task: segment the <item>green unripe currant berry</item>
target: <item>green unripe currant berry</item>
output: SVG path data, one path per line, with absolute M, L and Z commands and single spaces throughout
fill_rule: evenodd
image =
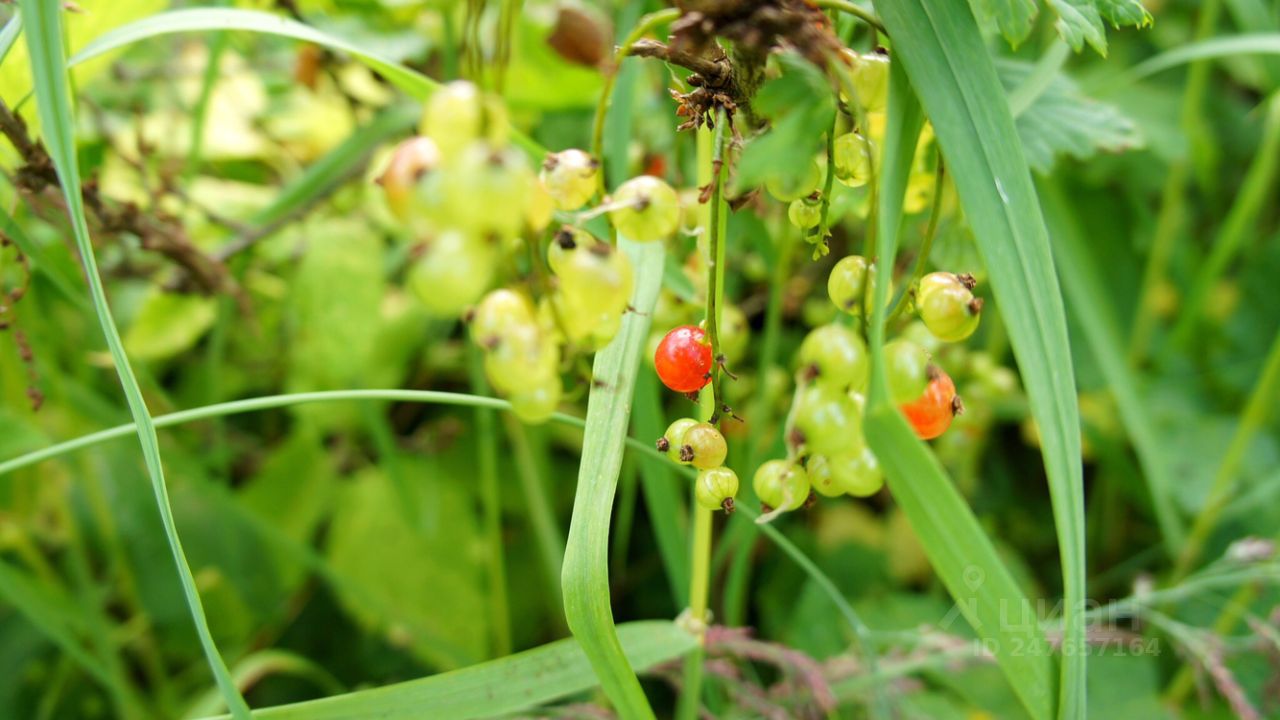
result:
M 555 208 L 555 201 L 545 186 L 541 181 L 531 182 L 529 203 L 525 215 L 525 220 L 529 229 L 536 233 L 541 233 L 550 223 L 554 216 Z
M 483 92 L 473 84 L 465 81 L 455 81 L 438 88 L 427 101 L 421 123 L 422 134 L 430 136 L 437 144 L 445 157 L 453 157 L 474 141 L 483 139 L 500 146 L 506 144 L 509 126 L 505 108 L 496 97 Z
M 875 265 L 862 256 L 855 255 L 842 258 L 832 269 L 827 282 L 828 294 L 833 304 L 841 310 L 857 317 L 864 313 L 865 300 L 869 296 L 868 283 L 872 284 L 869 290 L 874 291 Z
M 946 342 L 957 342 L 968 338 L 978 327 L 983 301 L 972 294 L 973 280 L 969 275 L 961 276 L 946 272 L 933 272 L 920 279 L 915 298 L 916 308 L 923 322 L 933 335 Z
M 579 209 L 588 201 L 597 189 L 600 162 L 586 152 L 576 149 L 569 149 L 559 153 L 549 154 L 543 164 L 540 176 L 543 183 L 554 200 L 557 208 L 563 211 L 570 211 Z
M 682 459 L 682 449 L 685 444 L 685 435 L 690 428 L 698 425 L 698 421 L 691 418 L 680 418 L 671 423 L 664 434 L 656 441 L 656 446 L 659 451 L 666 453 L 670 459 L 681 464 L 691 464 L 692 458 Z
M 816 492 L 826 497 L 835 497 L 844 494 L 845 490 L 835 479 L 832 473 L 829 459 L 825 455 L 811 454 L 806 463 L 806 470 L 812 489 Z
M 378 181 L 385 195 L 388 207 L 397 218 L 403 221 L 409 220 L 413 210 L 414 190 L 419 181 L 438 167 L 440 162 L 440 153 L 435 142 L 428 137 L 418 136 L 405 141 L 396 147 L 383 173 L 379 176 Z
M 788 203 L 811 195 L 821 187 L 823 178 L 822 165 L 816 156 L 805 168 L 803 173 L 797 177 L 782 177 L 776 176 L 768 178 L 765 183 L 766 190 L 777 200 Z
M 821 200 L 807 196 L 792 201 L 788 208 L 788 217 L 791 223 L 802 230 L 807 230 L 818 226 L 821 220 Z
M 867 497 L 873 495 L 884 486 L 884 478 L 872 450 L 864 445 L 852 453 L 830 457 L 830 470 L 834 484 L 839 486 L 845 493 L 857 497 Z
M 915 400 L 923 393 L 929 382 L 928 371 L 929 359 L 927 353 L 918 344 L 905 340 L 899 339 L 884 344 L 885 367 L 891 397 L 895 405 Z
M 536 321 L 533 307 L 527 297 L 511 289 L 500 288 L 485 295 L 468 316 L 472 339 L 483 346 L 488 339 L 501 338 L 515 325 L 531 325 Z
M 407 280 L 410 287 L 429 312 L 434 316 L 456 318 L 468 307 L 478 300 L 490 284 L 497 261 L 497 254 L 490 243 L 455 230 L 443 232 L 430 241 L 425 251 L 409 269 Z
M 833 157 L 836 179 L 845 185 L 851 187 L 861 187 L 871 178 L 871 158 L 874 157 L 875 147 L 868 139 L 855 132 L 850 132 L 836 138 L 833 147 Z
M 449 176 L 440 182 L 450 225 L 479 236 L 495 235 L 503 239 L 517 236 L 524 225 L 528 207 L 533 195 L 532 189 L 537 180 L 523 153 L 513 148 L 499 148 L 486 142 L 475 142 L 465 149 L 451 168 Z
M 846 326 L 835 324 L 828 324 L 816 328 L 809 333 L 801 344 L 798 355 L 801 374 L 819 383 L 835 389 L 844 390 L 849 388 L 860 389 L 865 386 L 869 368 L 867 349 L 861 336 Z
M 753 489 L 762 503 L 775 510 L 790 511 L 800 508 L 807 501 L 810 490 L 810 483 L 805 469 L 797 464 L 783 460 L 770 460 L 761 465 L 753 477 Z
M 658 178 L 646 175 L 633 178 L 622 184 L 607 202 L 614 207 L 609 212 L 610 220 L 621 235 L 636 242 L 647 242 L 665 239 L 674 233 L 680 223 L 680 206 L 678 194 L 670 185 Z
M 553 376 L 539 383 L 521 388 L 510 396 L 511 409 L 515 415 L 523 421 L 530 424 L 539 424 L 549 420 L 558 407 L 562 392 L 561 384 L 559 378 Z
M 812 384 L 798 393 L 793 419 L 795 428 L 803 438 L 804 446 L 814 453 L 828 455 L 837 454 L 845 451 L 862 437 L 861 416 L 845 389 L 836 389 L 819 384 Z
M 888 92 L 889 58 L 884 54 L 874 53 L 856 55 L 852 68 L 852 81 L 859 101 L 868 112 L 880 112 L 886 109 Z
M 727 443 L 719 430 L 709 423 L 701 422 L 687 429 L 684 434 L 680 457 L 685 458 L 695 467 L 703 470 L 722 466 L 727 455 Z
M 483 367 L 492 386 L 501 393 L 508 395 L 520 392 L 526 388 L 545 383 L 550 379 L 556 378 L 560 359 L 559 344 L 536 324 L 520 324 L 504 328 L 502 333 L 483 339 L 482 346 L 486 351 Z
M 695 499 L 699 506 L 709 510 L 723 509 L 727 512 L 731 512 L 733 508 L 733 500 L 739 489 L 739 481 L 737 475 L 730 469 L 725 466 L 700 470 L 696 478 L 695 493 Z

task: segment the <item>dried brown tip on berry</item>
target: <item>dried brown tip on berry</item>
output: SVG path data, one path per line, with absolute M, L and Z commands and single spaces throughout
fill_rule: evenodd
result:
M 811 489 L 803 505 L 804 509 L 808 509 L 815 505 L 817 501 L 817 496 Z
M 726 515 L 731 515 L 735 510 L 735 501 L 731 496 L 722 500 L 721 507 Z
M 792 447 L 799 447 L 804 445 L 806 441 L 806 437 L 802 431 L 798 429 L 792 429 L 787 438 L 788 444 Z
M 593 242 L 588 248 L 589 251 L 598 256 L 603 257 L 607 257 L 612 254 L 614 249 L 612 245 L 602 242 Z
M 600 160 L 592 156 L 588 163 L 588 167 L 594 170 L 600 168 L 601 164 Z
M 474 307 L 468 307 L 464 312 L 461 319 L 464 323 L 469 324 L 474 321 L 476 310 Z
M 695 455 L 691 445 L 682 445 L 679 451 L 679 457 L 682 462 L 692 462 Z
M 821 373 L 819 366 L 815 363 L 812 363 L 802 368 L 801 377 L 803 381 L 808 382 L 815 380 Z
M 633 203 L 633 209 L 637 212 L 642 212 L 646 210 L 652 202 L 647 195 L 639 195 Z
M 686 398 L 695 403 L 699 401 L 699 393 L 696 391 L 690 391 L 692 392 L 683 393 Z
M 957 395 L 952 397 L 951 406 L 952 415 L 955 416 L 961 415 L 965 412 L 965 407 L 959 395 Z
M 767 514 L 773 512 L 774 508 L 767 504 L 768 503 L 761 502 L 761 514 Z
M 942 369 L 933 363 L 928 363 L 926 370 L 926 376 L 931 381 L 936 380 L 942 376 Z
M 564 250 L 573 250 L 576 246 L 576 242 L 574 238 L 574 233 L 567 227 L 562 227 L 556 234 L 554 238 L 555 242 Z
M 668 439 L 664 436 L 658 438 L 655 443 L 656 449 L 661 452 L 665 452 L 669 451 L 670 447 L 670 443 Z
M 955 274 L 956 279 L 967 289 L 972 290 L 976 287 L 977 283 L 975 278 L 971 273 Z
M 558 156 L 554 153 L 548 153 L 542 164 L 543 169 L 549 172 L 554 170 L 558 166 L 559 162 Z
M 973 298 L 967 305 L 968 312 L 972 315 L 977 315 L 981 312 L 984 302 L 982 298 Z

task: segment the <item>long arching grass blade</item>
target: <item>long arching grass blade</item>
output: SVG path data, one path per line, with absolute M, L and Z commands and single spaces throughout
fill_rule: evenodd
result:
M 888 297 L 902 216 L 902 204 L 912 157 L 923 119 L 920 107 L 899 64 L 891 64 L 889 119 L 879 195 L 879 228 L 875 310 L 870 326 L 870 348 L 873 360 L 865 427 L 866 438 L 884 469 L 893 497 L 906 515 L 934 569 L 956 602 L 956 607 L 995 656 L 1009 682 L 1033 719 L 1042 720 L 1051 714 L 1052 688 L 1047 649 L 1030 602 L 1017 586 L 967 504 L 932 453 L 915 435 L 889 397 L 883 353 Z
M 618 336 L 595 357 L 578 482 L 562 573 L 566 620 L 596 672 L 604 690 L 623 718 L 653 718 L 653 713 L 618 640 L 614 627 L 608 578 L 609 525 L 630 417 L 635 380 L 648 335 L 650 316 L 661 284 L 664 253 L 661 243 L 635 243 L 621 238 L 618 245 L 629 254 L 636 269 L 636 285 L 631 304 L 636 312 L 627 312 Z
M 66 202 L 69 218 L 88 282 L 94 307 L 135 422 L 157 504 L 182 585 L 185 598 L 204 652 L 227 705 L 238 720 L 249 717 L 248 706 L 238 691 L 213 640 L 194 579 L 181 545 L 169 501 L 155 428 L 114 322 L 99 273 L 84 212 L 76 147 L 75 126 L 62 43 L 61 4 L 36 0 L 23 0 L 21 7 L 26 25 L 25 37 L 30 55 L 34 87 L 43 135 L 56 169 Z

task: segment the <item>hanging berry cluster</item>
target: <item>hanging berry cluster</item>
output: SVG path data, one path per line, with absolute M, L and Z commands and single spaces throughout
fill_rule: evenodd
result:
M 564 395 L 563 375 L 572 371 L 574 355 L 602 348 L 618 333 L 635 283 L 630 259 L 615 246 L 571 223 L 606 212 L 620 234 L 636 242 L 664 240 L 675 232 L 681 216 L 678 193 L 657 177 L 640 176 L 623 183 L 600 207 L 575 215 L 594 198 L 599 184 L 599 161 L 576 148 L 548 155 L 536 173 L 524 152 L 510 144 L 510 127 L 501 101 L 462 80 L 437 89 L 425 106 L 419 135 L 397 145 L 379 181 L 388 206 L 416 243 L 406 282 L 433 316 L 468 319 L 471 339 L 483 350 L 485 375 L 495 390 L 510 401 L 514 413 L 528 423 L 544 422 L 554 414 Z M 528 257 L 528 276 L 495 290 L 500 268 L 515 267 L 520 257 Z M 553 229 L 555 219 L 567 221 Z

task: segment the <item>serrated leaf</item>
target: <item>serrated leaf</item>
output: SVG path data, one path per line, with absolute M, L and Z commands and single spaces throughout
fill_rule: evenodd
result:
M 1033 27 L 1038 11 L 1035 0 L 970 0 L 974 13 L 984 25 L 994 23 L 1004 37 L 1012 46 L 1016 47 L 1027 38 Z
M 1107 51 L 1104 25 L 1094 0 L 1046 0 L 1058 17 L 1055 27 L 1061 36 L 1078 52 L 1083 49 L 1086 42 L 1100 54 L 1105 56 Z
M 1074 81 L 1059 72 L 1049 83 L 1047 87 L 1017 119 L 1016 124 L 1028 163 L 1039 173 L 1046 174 L 1051 170 L 1057 156 L 1064 154 L 1080 159 L 1086 159 L 1100 152 L 1118 152 L 1144 146 L 1144 140 L 1138 125 L 1114 106 L 1095 100 L 1084 95 Z M 1008 60 L 997 62 L 997 69 L 1003 85 L 1010 91 L 1020 86 L 1033 72 L 1035 65 Z
M 1152 23 L 1153 18 L 1139 0 L 1096 0 L 1097 7 L 1101 15 L 1116 28 L 1125 26 L 1144 27 Z

